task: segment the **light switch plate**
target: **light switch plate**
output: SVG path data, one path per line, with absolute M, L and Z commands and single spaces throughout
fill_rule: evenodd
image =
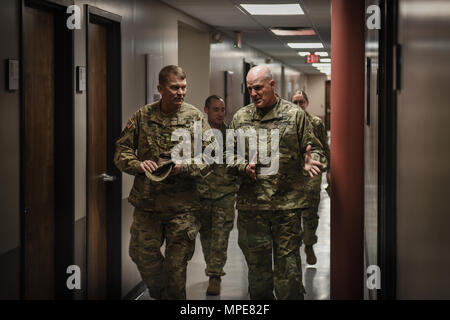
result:
M 77 68 L 76 66 L 77 84 L 77 92 L 82 92 L 86 91 L 86 67 L 80 66 L 78 66 Z

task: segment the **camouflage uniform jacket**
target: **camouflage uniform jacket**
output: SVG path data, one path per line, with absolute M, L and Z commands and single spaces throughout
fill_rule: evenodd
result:
M 314 136 L 312 127 L 304 111 L 297 106 L 283 99 L 277 99 L 276 105 L 263 117 L 253 104 L 243 107 L 235 114 L 231 126 L 234 130 L 241 129 L 245 131 L 251 129 L 267 129 L 267 139 L 269 145 L 271 137 L 270 129 L 279 129 L 279 164 L 278 173 L 271 175 L 258 175 L 257 169 L 257 181 L 252 180 L 245 172 L 245 168 L 248 161 L 248 149 L 246 147 L 245 164 L 234 164 L 228 165 L 229 172 L 239 175 L 242 179 L 238 193 L 237 209 L 242 210 L 290 210 L 305 207 L 306 197 L 305 189 L 310 176 L 303 168 L 307 145 L 311 145 L 311 154 L 312 158 L 321 162 L 325 169 L 327 165 L 327 161 L 319 140 Z M 271 148 L 267 147 L 269 153 Z
M 328 137 L 327 132 L 325 128 L 325 126 L 321 118 L 320 117 L 311 115 L 307 112 L 306 113 L 306 114 L 313 127 L 313 131 L 315 136 L 318 138 L 322 145 L 328 165 L 327 166 L 327 172 L 329 171 L 330 167 L 330 147 L 328 141 Z
M 197 189 L 199 194 L 201 198 L 210 199 L 218 199 L 223 197 L 231 193 L 236 193 L 237 189 L 237 180 L 235 176 L 227 173 L 225 162 L 224 164 L 220 164 L 214 165 L 211 174 L 202 179 L 197 179 Z M 220 131 L 221 131 L 223 142 L 223 151 L 225 155 L 226 144 L 225 142 L 226 136 L 226 129 L 228 128 L 224 123 Z M 215 140 L 220 141 L 220 138 Z
M 135 176 L 134 183 L 128 199 L 131 204 L 137 208 L 150 211 L 167 212 L 167 211 L 180 212 L 195 211 L 200 207 L 197 193 L 195 191 L 195 178 L 205 175 L 210 167 L 206 164 L 183 164 L 181 173 L 160 182 L 153 182 L 137 170 L 143 160 L 152 160 L 158 162 L 159 155 L 163 153 L 170 154 L 173 147 L 178 145 L 179 141 L 171 141 L 172 132 L 177 129 L 187 129 L 190 133 L 191 145 L 193 149 L 194 129 L 194 121 L 201 121 L 202 127 L 202 133 L 210 128 L 202 112 L 193 106 L 186 103 L 182 104 L 177 112 L 167 115 L 160 112 L 160 101 L 142 107 L 130 118 L 116 143 L 116 149 L 114 161 L 119 170 Z
M 312 125 L 314 134 L 319 140 L 321 143 L 328 163 L 327 170 L 329 172 L 330 164 L 330 148 L 328 142 L 328 138 L 323 121 L 319 117 L 310 115 L 307 111 L 306 114 Z M 313 206 L 313 207 L 318 205 L 320 201 L 320 194 L 322 178 L 321 174 L 310 179 L 308 183 L 308 187 L 309 201 L 308 205 Z

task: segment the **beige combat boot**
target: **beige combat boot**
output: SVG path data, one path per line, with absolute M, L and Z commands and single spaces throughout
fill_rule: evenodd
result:
M 309 265 L 313 265 L 316 264 L 317 260 L 314 252 L 313 247 L 312 245 L 306 245 L 305 248 L 306 260 Z
M 218 295 L 220 294 L 220 290 L 221 278 L 218 276 L 211 276 L 209 280 L 209 285 L 207 289 L 207 295 Z

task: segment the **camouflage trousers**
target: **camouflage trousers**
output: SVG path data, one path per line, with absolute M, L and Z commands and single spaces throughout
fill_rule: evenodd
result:
M 135 209 L 133 221 L 131 228 L 131 237 L 129 249 L 130 256 L 137 266 L 141 276 L 148 288 L 151 297 L 157 299 L 186 299 L 186 270 L 188 261 L 192 258 L 195 247 L 195 238 L 196 234 L 188 236 L 188 233 L 197 230 L 198 223 L 192 213 L 163 213 L 146 211 Z M 164 257 L 160 250 L 165 240 L 165 252 Z
M 227 258 L 227 253 L 229 236 L 234 224 L 235 211 L 234 207 L 235 199 L 235 194 L 228 194 L 221 198 L 217 199 L 201 199 L 202 210 L 196 216 L 201 225 L 200 234 L 200 239 L 206 264 L 205 274 L 209 277 L 214 276 L 221 276 L 225 275 L 224 268 Z
M 249 293 L 251 299 L 266 300 L 274 299 L 273 292 L 275 288 L 276 298 L 280 300 L 302 300 L 305 292 L 302 280 L 302 271 L 300 254 L 299 250 L 301 241 L 301 221 L 298 214 L 298 210 L 282 210 L 280 211 L 239 211 L 237 226 L 239 231 L 238 242 L 247 262 L 248 268 Z M 272 252 L 274 262 L 272 267 Z
M 308 246 L 317 243 L 318 237 L 317 239 L 316 231 L 318 226 L 319 220 L 318 209 L 318 205 L 309 208 L 301 209 L 301 217 L 303 225 L 303 229 L 302 238 L 304 244 Z

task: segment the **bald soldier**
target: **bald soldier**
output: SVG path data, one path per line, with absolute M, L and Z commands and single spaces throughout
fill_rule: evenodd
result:
M 210 128 L 202 112 L 193 106 L 184 102 L 187 84 L 185 72 L 179 66 L 169 65 L 160 70 L 158 90 L 162 97 L 159 101 L 141 108 L 130 118 L 116 143 L 114 162 L 120 170 L 134 176 L 134 183 L 128 200 L 135 207 L 131 232 L 129 252 L 149 290 L 150 296 L 156 299 L 186 299 L 186 272 L 187 264 L 194 252 L 195 238 L 199 228 L 195 215 L 200 208 L 200 204 L 195 188 L 195 178 L 204 176 L 209 166 L 205 164 L 171 164 L 171 151 L 179 142 L 172 140 L 172 133 L 179 128 L 189 131 L 194 138 L 194 122 L 201 123 L 203 132 Z M 166 243 L 164 256 L 160 251 L 164 240 Z M 162 170 L 172 170 L 166 179 L 167 174 L 158 172 Z
M 298 185 L 306 185 L 305 180 L 320 173 L 327 165 L 321 144 L 313 134 L 312 127 L 303 110 L 290 102 L 279 98 L 275 93 L 275 82 L 269 69 L 264 66 L 258 66 L 251 69 L 246 78 L 248 90 L 253 103 L 242 108 L 235 114 L 231 126 L 235 130 L 240 129 L 245 133 L 257 132 L 261 129 L 267 129 L 267 150 L 272 153 L 277 142 L 276 135 L 269 133 L 278 131 L 279 142 L 278 147 L 278 170 L 269 173 L 261 163 L 261 154 L 255 154 L 250 162 L 247 148 L 243 163 L 236 162 L 227 166 L 229 172 L 240 176 L 241 181 L 237 199 L 238 219 L 238 241 L 247 261 L 250 299 L 275 299 L 303 299 L 305 291 L 302 282 L 301 260 L 299 251 L 301 240 L 301 223 L 298 213 L 304 199 L 304 192 Z M 272 252 L 274 265 L 272 270 Z

